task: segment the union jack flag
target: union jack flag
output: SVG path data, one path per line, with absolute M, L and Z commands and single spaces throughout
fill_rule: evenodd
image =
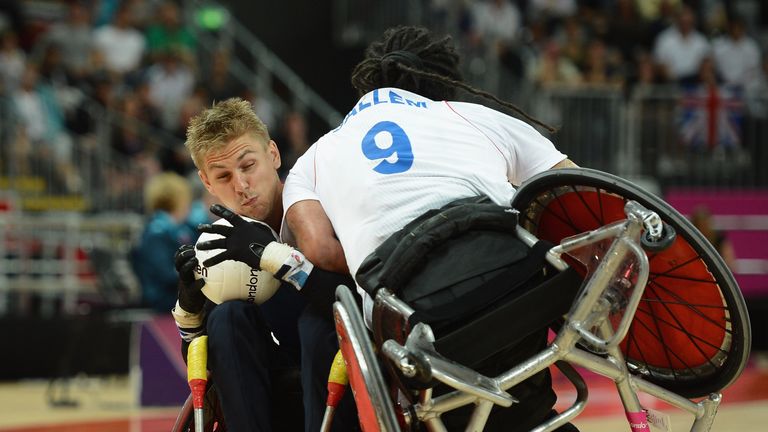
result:
M 739 147 L 741 143 L 741 132 L 743 119 L 744 105 L 741 93 L 734 89 L 726 87 L 710 86 L 699 86 L 685 92 L 679 101 L 680 113 L 680 135 L 682 140 L 688 147 L 696 149 L 710 149 L 720 148 L 731 149 Z

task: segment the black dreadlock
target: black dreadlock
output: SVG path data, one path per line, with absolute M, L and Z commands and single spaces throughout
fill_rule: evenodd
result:
M 435 41 L 427 28 L 411 26 L 399 26 L 386 30 L 380 41 L 374 42 L 366 49 L 364 59 L 353 70 L 351 80 L 353 87 L 357 89 L 361 96 L 375 89 L 385 87 L 394 87 L 413 92 L 434 100 L 450 100 L 455 98 L 457 88 L 492 101 L 517 113 L 529 121 L 544 128 L 550 132 L 555 132 L 554 128 L 534 118 L 512 103 L 504 101 L 489 93 L 475 88 L 463 82 L 463 78 L 459 69 L 459 55 L 449 35 Z

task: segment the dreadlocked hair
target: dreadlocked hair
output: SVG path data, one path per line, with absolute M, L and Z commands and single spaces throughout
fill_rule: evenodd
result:
M 492 94 L 464 83 L 459 67 L 459 55 L 449 36 L 434 40 L 427 28 L 412 26 L 397 26 L 386 31 L 380 40 L 371 44 L 365 51 L 365 58 L 354 69 L 351 76 L 351 83 L 361 96 L 375 89 L 386 87 L 394 87 L 413 92 L 434 100 L 450 100 L 455 98 L 457 89 L 461 89 L 471 94 L 490 100 L 503 107 L 510 109 L 527 120 L 551 132 L 555 132 L 555 128 L 531 116 L 514 104 L 502 100 Z

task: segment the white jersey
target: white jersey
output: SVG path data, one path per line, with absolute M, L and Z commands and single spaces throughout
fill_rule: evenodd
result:
M 328 216 L 343 248 L 351 274 L 355 275 L 360 264 L 373 250 L 393 233 L 429 209 L 438 208 L 456 199 L 484 194 L 500 205 L 509 205 L 515 191 L 513 186 L 565 159 L 565 155 L 556 150 L 551 142 L 526 123 L 481 105 L 461 102 L 433 101 L 416 94 L 396 88 L 383 88 L 371 92 L 362 97 L 338 127 L 321 138 L 298 160 L 287 178 L 283 194 L 284 210 L 302 200 L 319 200 Z

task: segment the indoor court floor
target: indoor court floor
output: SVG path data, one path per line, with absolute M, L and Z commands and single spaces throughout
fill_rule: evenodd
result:
M 38 380 L 9 383 L 0 383 L 0 432 L 166 432 L 170 430 L 179 407 L 138 408 L 135 388 L 127 377 L 90 378 L 78 377 L 70 382 L 67 389 L 57 385 L 52 390 L 47 381 Z M 724 398 L 712 429 L 713 432 L 763 432 L 768 430 L 768 355 L 754 355 L 743 375 L 730 387 L 724 391 Z M 586 375 L 589 387 L 589 402 L 586 409 L 575 422 L 582 432 L 612 432 L 629 430 L 613 384 L 602 377 Z M 670 431 L 688 431 L 693 417 L 673 407 L 667 406 L 646 395 L 640 395 L 643 406 L 670 416 Z M 574 393 L 562 377 L 555 375 L 555 381 L 562 404 L 573 400 Z M 49 403 L 50 399 L 66 402 L 54 407 Z M 651 427 L 651 431 L 662 431 L 662 428 Z

